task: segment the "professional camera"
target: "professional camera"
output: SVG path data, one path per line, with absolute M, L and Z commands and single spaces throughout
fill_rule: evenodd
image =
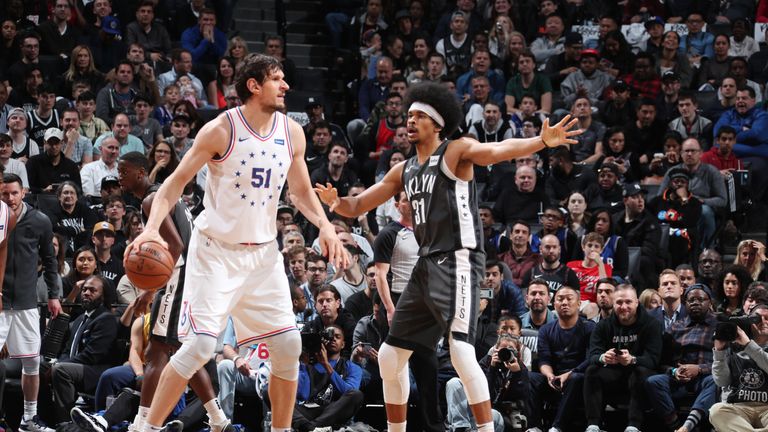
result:
M 333 340 L 334 336 L 334 329 L 330 327 L 317 332 L 310 330 L 301 333 L 302 347 L 302 351 L 311 354 L 321 352 L 321 346 Z
M 750 336 L 752 324 L 756 324 L 760 323 L 762 319 L 760 315 L 752 314 L 753 315 L 727 317 L 727 316 L 720 315 L 717 317 L 718 321 L 713 338 L 716 340 L 727 342 L 733 342 L 737 337 L 737 327 L 740 327 L 748 335 Z
M 500 362 L 504 363 L 512 361 L 517 358 L 518 354 L 517 350 L 514 348 L 500 348 L 497 353 L 498 358 Z

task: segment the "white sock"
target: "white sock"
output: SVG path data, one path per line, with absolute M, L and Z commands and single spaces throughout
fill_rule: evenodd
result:
M 271 427 L 271 432 L 290 432 L 293 430 L 290 428 L 281 428 Z
M 214 398 L 204 404 L 204 407 L 207 413 L 209 420 L 209 424 L 220 425 L 227 422 L 228 420 L 221 407 L 219 402 L 217 398 Z
M 494 432 L 494 425 L 492 421 L 481 425 L 478 425 L 477 430 L 477 432 Z
M 392 423 L 388 421 L 387 422 L 388 428 L 388 432 L 405 432 L 406 430 L 406 426 L 407 422 L 405 421 L 401 423 Z
M 138 411 L 134 419 L 133 424 L 133 429 L 137 431 L 143 431 L 147 416 L 149 411 L 149 407 L 139 406 Z
M 37 401 L 30 401 L 24 400 L 23 405 L 24 412 L 23 415 L 23 420 L 27 421 L 31 420 L 37 413 Z

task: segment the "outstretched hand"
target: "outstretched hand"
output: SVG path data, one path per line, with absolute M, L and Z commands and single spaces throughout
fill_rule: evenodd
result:
M 541 137 L 543 143 L 550 148 L 554 148 L 563 145 L 567 145 L 578 144 L 577 140 L 570 138 L 579 135 L 584 131 L 580 129 L 571 130 L 578 122 L 577 118 L 572 119 L 570 114 L 564 117 L 561 121 L 550 127 L 549 119 L 545 119 L 542 126 Z
M 319 184 L 321 183 L 316 183 L 314 190 L 317 194 L 322 203 L 328 206 L 331 212 L 333 212 L 340 202 L 337 189 L 329 183 L 325 185 Z

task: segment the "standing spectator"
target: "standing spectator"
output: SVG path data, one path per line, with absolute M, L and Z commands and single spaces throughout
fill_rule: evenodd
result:
M 114 119 L 117 114 L 122 113 L 134 116 L 135 112 L 134 102 L 138 92 L 133 86 L 134 74 L 133 65 L 127 60 L 121 60 L 118 64 L 115 71 L 115 79 L 113 83 L 106 86 L 98 92 L 96 100 L 96 116 L 104 120 L 109 120 Z
M 3 307 L 0 315 L 7 323 L 1 335 L 11 357 L 21 359 L 22 371 L 23 414 L 21 419 L 20 430 L 31 431 L 41 431 L 46 428 L 37 415 L 37 406 L 39 382 L 40 342 L 39 324 L 40 320 L 36 285 L 38 278 L 38 267 L 33 263 L 42 262 L 42 272 L 48 295 L 48 309 L 53 320 L 61 311 L 59 298 L 61 290 L 61 280 L 58 274 L 56 257 L 53 246 L 53 233 L 50 220 L 43 213 L 24 203 L 25 192 L 20 178 L 12 174 L 4 174 L 2 188 L 2 200 L 13 214 L 8 220 L 15 222 L 15 228 L 11 230 L 6 241 L 7 252 L 4 265 L 4 276 L 2 288 L 2 299 Z
M 156 62 L 166 58 L 167 53 L 171 52 L 171 40 L 168 32 L 164 25 L 155 21 L 155 8 L 156 2 L 149 0 L 142 0 L 138 5 L 135 15 L 136 20 L 128 24 L 126 28 L 126 42 L 129 46 L 135 43 L 142 45 L 145 50 L 149 52 L 149 56 L 152 61 Z
M 84 165 L 80 171 L 83 193 L 88 199 L 92 200 L 100 196 L 102 178 L 103 179 L 108 176 L 118 176 L 117 165 L 117 160 L 120 150 L 120 143 L 113 137 L 106 137 L 101 144 L 101 152 L 100 159 Z
M 197 65 L 214 65 L 219 58 L 224 56 L 227 46 L 227 39 L 225 33 L 216 27 L 216 18 L 215 11 L 208 8 L 204 8 L 199 12 L 198 19 L 198 24 L 185 30 L 181 36 L 181 43 L 182 47 L 191 53 L 193 62 Z
M 71 181 L 79 189 L 81 185 L 81 180 L 77 164 L 62 155 L 61 149 L 61 145 L 63 137 L 63 132 L 56 128 L 50 128 L 45 133 L 44 137 L 46 145 L 44 153 L 31 157 L 26 165 L 28 175 L 30 184 L 30 190 L 33 194 L 42 192 L 51 193 L 55 191 L 57 187 L 67 181 Z
M 585 407 L 588 427 L 585 432 L 599 432 L 608 395 L 618 392 L 629 395 L 629 405 L 628 422 L 625 432 L 638 432 L 643 422 L 643 410 L 644 382 L 657 368 L 660 360 L 662 341 L 661 325 L 640 306 L 635 289 L 630 285 L 622 285 L 616 288 L 613 316 L 598 323 L 591 335 L 589 354 L 589 366 L 585 372 L 584 393 Z

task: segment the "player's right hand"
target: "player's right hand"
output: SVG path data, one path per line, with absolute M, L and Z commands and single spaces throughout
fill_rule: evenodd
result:
M 126 250 L 124 254 L 124 260 L 123 264 L 126 265 L 126 261 L 133 251 L 138 251 L 142 244 L 149 242 L 155 242 L 161 244 L 167 251 L 168 247 L 167 242 L 161 237 L 158 230 L 153 230 L 144 228 L 143 232 L 132 242 L 128 245 Z
M 319 184 L 321 183 L 316 183 L 314 190 L 317 194 L 322 203 L 328 206 L 331 212 L 333 212 L 340 202 L 337 189 L 329 183 L 325 185 Z

